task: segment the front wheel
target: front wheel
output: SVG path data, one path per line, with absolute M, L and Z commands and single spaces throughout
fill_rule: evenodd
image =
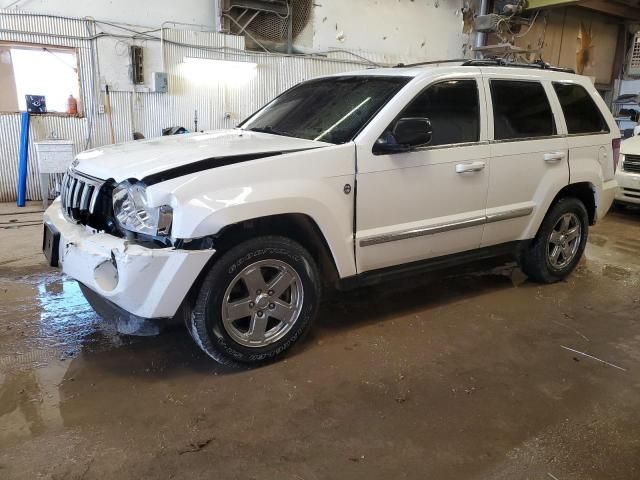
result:
M 575 198 L 567 197 L 559 200 L 550 210 L 544 220 L 536 237 L 528 249 L 524 252 L 521 264 L 523 271 L 533 280 L 544 283 L 553 283 L 563 279 L 574 270 L 583 254 L 587 241 L 589 221 L 587 212 L 583 203 Z
M 257 364 L 274 359 L 285 352 L 308 331 L 316 315 L 320 296 L 320 277 L 314 259 L 303 247 L 291 240 L 283 237 L 265 236 L 243 242 L 222 255 L 215 263 L 202 282 L 191 315 L 189 330 L 196 343 L 211 357 L 222 364 Z

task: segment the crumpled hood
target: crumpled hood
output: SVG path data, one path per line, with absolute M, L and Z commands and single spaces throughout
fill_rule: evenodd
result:
M 229 157 L 265 153 L 280 153 L 329 146 L 329 143 L 235 129 L 236 130 L 222 130 L 199 133 L 169 136 L 139 141 L 135 141 L 97 148 L 80 153 L 73 165 L 77 171 L 103 180 L 112 179 L 118 182 L 132 178 L 139 179 L 206 159 L 220 159 L 220 164 L 225 165 L 224 158 Z M 217 161 L 211 160 L 211 165 L 214 169 Z

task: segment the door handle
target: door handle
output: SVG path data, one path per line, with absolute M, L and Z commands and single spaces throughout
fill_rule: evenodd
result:
M 550 163 L 556 163 L 562 160 L 567 156 L 564 152 L 553 152 L 551 153 L 545 153 L 543 157 L 545 162 Z
M 456 164 L 456 173 L 461 174 L 466 173 L 470 173 L 482 171 L 486 166 L 485 162 L 479 161 L 475 162 Z

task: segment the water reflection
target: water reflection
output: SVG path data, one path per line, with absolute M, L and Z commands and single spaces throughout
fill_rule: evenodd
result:
M 58 273 L 36 279 L 36 299 L 40 308 L 40 320 L 37 324 L 37 334 L 39 346 L 45 346 L 64 349 L 63 353 L 67 356 L 74 356 L 84 344 L 83 340 L 96 332 L 100 319 L 86 301 L 76 281 L 64 279 Z

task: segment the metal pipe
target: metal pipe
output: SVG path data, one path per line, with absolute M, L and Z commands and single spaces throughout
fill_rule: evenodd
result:
M 479 48 L 485 46 L 486 42 L 486 33 L 482 32 L 476 32 L 475 43 L 475 48 Z M 480 6 L 480 10 L 478 15 L 486 15 L 488 12 L 488 8 L 489 0 L 481 0 Z
M 21 112 L 21 126 L 20 141 L 19 158 L 18 173 L 17 196 L 17 207 L 24 207 L 26 203 L 27 177 L 28 161 L 30 116 L 28 112 Z
M 223 31 L 222 20 L 222 9 L 221 0 L 214 0 L 213 4 L 214 6 L 214 14 L 215 28 L 216 32 L 220 33 Z

